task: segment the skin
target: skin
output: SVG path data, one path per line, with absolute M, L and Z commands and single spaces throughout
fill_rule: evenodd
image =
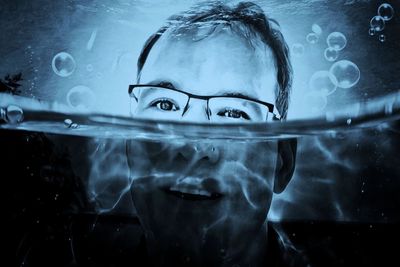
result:
M 150 142 L 132 140 L 127 143 L 128 162 L 131 170 L 130 176 L 133 180 L 132 193 L 133 200 L 146 235 L 148 249 L 157 265 L 218 266 L 246 265 L 259 264 L 264 260 L 266 231 L 265 222 L 271 202 L 276 166 L 282 164 L 278 156 L 278 146 L 276 141 L 244 143 L 221 141 L 203 141 L 177 140 L 173 142 L 154 141 Z M 241 38 L 223 30 L 219 33 L 194 43 L 189 37 L 178 38 L 165 35 L 154 46 L 141 74 L 140 83 L 147 84 L 159 81 L 168 81 L 178 89 L 198 95 L 220 95 L 227 92 L 244 94 L 256 99 L 272 103 L 275 103 L 276 70 L 270 49 L 262 44 L 251 46 Z M 206 100 L 191 99 L 188 110 L 180 120 L 195 122 L 208 122 L 205 110 Z M 212 193 L 212 197 L 190 199 L 187 194 L 178 194 L 186 188 L 193 190 L 202 190 Z M 141 109 L 133 107 L 134 116 L 141 117 Z
M 271 50 L 260 42 L 255 42 L 256 47 L 252 47 L 240 37 L 235 36 L 228 32 L 222 31 L 201 41 L 193 42 L 191 38 L 163 37 L 153 48 L 141 73 L 140 84 L 151 84 L 166 81 L 172 83 L 175 88 L 197 95 L 222 95 L 226 93 L 238 93 L 266 102 L 275 103 L 275 96 L 274 92 L 277 85 L 276 78 L 276 70 Z M 182 118 L 181 121 L 209 122 L 204 111 L 206 102 L 198 99 L 191 99 L 188 110 Z M 140 109 L 133 108 L 136 116 L 143 117 Z

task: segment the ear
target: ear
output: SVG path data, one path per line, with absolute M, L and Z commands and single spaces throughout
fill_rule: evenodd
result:
M 274 193 L 280 193 L 284 190 L 291 179 L 293 175 L 295 169 L 295 165 L 297 148 L 297 139 L 293 138 L 293 139 L 278 140 L 278 157 L 275 172 L 274 188 L 273 189 Z

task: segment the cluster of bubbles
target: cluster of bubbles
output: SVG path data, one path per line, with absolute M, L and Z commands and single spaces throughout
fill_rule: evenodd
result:
M 79 111 L 87 111 L 91 109 L 94 105 L 96 97 L 92 90 L 88 86 L 78 85 L 70 89 L 66 97 L 66 101 L 69 106 L 70 107 Z M 53 57 L 52 62 L 52 66 L 53 72 L 57 75 L 61 77 L 66 77 L 71 76 L 74 72 L 76 68 L 76 64 L 74 59 L 72 55 L 66 52 L 60 52 Z M 93 71 L 93 64 L 88 64 L 85 69 L 89 72 Z
M 0 111 L 0 118 L 4 121 L 10 124 L 17 124 L 22 122 L 24 118 L 24 113 L 22 109 L 18 106 L 12 105 L 10 105 L 6 108 L 1 108 Z M 78 128 L 80 126 L 76 123 L 75 123 L 70 119 L 65 119 L 64 122 L 65 127 L 69 128 L 74 129 Z
M 329 69 L 316 71 L 310 78 L 308 86 L 308 92 L 304 96 L 311 109 L 312 112 L 316 112 L 324 110 L 328 102 L 327 97 L 335 92 L 337 88 L 350 88 L 357 84 L 360 78 L 360 70 L 356 64 L 348 60 L 343 60 L 337 61 L 339 54 L 347 45 L 347 40 L 345 35 L 340 32 L 336 31 L 329 34 L 326 39 L 327 47 L 324 51 L 324 59 L 333 63 Z M 313 45 L 317 43 L 321 38 L 323 31 L 321 27 L 317 24 L 313 24 L 311 28 L 312 32 L 306 35 L 306 40 L 308 44 Z M 304 45 L 300 43 L 294 43 L 291 48 L 292 55 L 296 57 L 300 57 L 304 55 L 305 49 Z
M 306 35 L 306 41 L 311 44 L 314 44 L 318 42 L 319 40 L 320 35 L 322 34 L 322 30 L 320 26 L 317 24 L 313 24 L 311 28 L 312 30 L 312 32 Z
M 312 32 L 307 35 L 306 38 L 307 43 L 312 44 L 316 44 L 319 40 L 321 33 L 322 35 L 322 30 L 320 26 L 316 24 L 313 24 L 312 27 Z M 305 49 L 304 45 L 300 43 L 296 43 L 292 45 L 291 50 L 292 55 L 296 57 L 300 57 L 304 55 Z
M 347 43 L 347 39 L 343 33 L 335 31 L 329 34 L 326 39 L 327 47 L 324 52 L 325 59 L 330 62 L 334 62 L 328 70 L 321 70 L 314 72 L 309 81 L 309 92 L 305 95 L 307 102 L 310 106 L 312 112 L 322 111 L 326 106 L 328 102 L 327 97 L 335 92 L 337 88 L 347 89 L 352 87 L 357 84 L 360 78 L 360 70 L 356 64 L 348 60 L 342 60 L 335 62 L 338 58 L 340 51 L 346 47 Z M 312 28 L 315 35 L 319 37 L 322 33 L 321 29 L 318 25 L 314 24 Z
M 340 32 L 333 32 L 328 35 L 328 36 L 326 40 L 328 47 L 325 49 L 324 54 L 326 60 L 332 62 L 336 61 L 339 55 L 339 51 L 343 50 L 347 44 L 347 40 L 344 34 Z
M 337 88 L 341 88 L 346 89 L 350 88 L 357 84 L 360 78 L 360 70 L 356 64 L 348 60 L 341 60 L 336 62 L 331 66 L 329 70 L 324 70 L 316 71 L 311 77 L 309 81 L 309 91 L 306 95 L 307 101 L 311 106 L 312 112 L 322 111 L 326 107 L 327 101 L 327 97 L 335 92 Z
M 65 127 L 69 128 L 74 129 L 78 128 L 80 126 L 76 123 L 75 123 L 70 119 L 65 119 L 64 122 Z
M 33 68 L 34 72 L 36 73 L 39 71 L 38 68 L 37 64 L 33 64 L 33 60 L 35 53 L 35 51 L 33 50 L 31 45 L 29 45 L 25 48 L 25 52 L 26 56 L 29 56 L 29 65 L 34 67 Z M 38 78 L 35 74 L 35 77 L 31 81 L 29 85 L 28 91 L 32 92 L 36 87 L 36 86 L 35 82 L 39 79 Z
M 71 76 L 74 72 L 76 68 L 76 64 L 74 59 L 72 55 L 66 52 L 60 52 L 53 57 L 52 62 L 52 66 L 53 72 L 57 75 L 61 77 L 66 77 Z M 94 68 L 92 64 L 87 64 L 86 69 L 88 72 L 92 72 Z
M 386 39 L 386 35 L 382 32 L 385 28 L 386 23 L 392 19 L 394 15 L 394 11 L 393 7 L 389 4 L 388 3 L 384 3 L 379 6 L 377 11 L 377 15 L 371 18 L 370 22 L 369 35 L 373 36 L 377 34 L 378 36 L 378 40 L 383 43 Z
M 63 51 L 55 55 L 52 60 L 52 68 L 55 74 L 62 77 L 67 77 L 73 74 L 74 70 L 75 72 L 76 65 L 75 61 L 72 55 L 68 53 Z M 97 33 L 97 29 L 94 29 L 91 34 L 90 38 L 87 43 L 86 48 L 89 52 L 91 50 L 95 41 Z M 92 72 L 93 70 L 93 65 L 89 63 L 86 67 L 87 72 Z

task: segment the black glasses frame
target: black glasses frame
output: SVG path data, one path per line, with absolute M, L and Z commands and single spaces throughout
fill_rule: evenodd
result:
M 228 97 L 247 100 L 255 102 L 263 105 L 267 107 L 269 112 L 273 114 L 274 116 L 274 120 L 280 120 L 280 116 L 279 115 L 274 113 L 274 104 L 273 104 L 248 97 L 244 96 L 237 96 L 233 95 L 233 96 L 220 95 L 205 96 L 193 94 L 174 88 L 159 85 L 143 84 L 132 84 L 134 85 L 129 85 L 128 92 L 131 97 L 135 98 L 136 101 L 138 101 L 137 97 L 133 94 L 134 89 L 144 87 L 148 87 L 161 88 L 170 90 L 185 94 L 189 97 L 189 102 L 191 98 L 206 100 L 208 105 L 209 98 L 214 98 L 220 98 L 218 97 L 224 98 Z

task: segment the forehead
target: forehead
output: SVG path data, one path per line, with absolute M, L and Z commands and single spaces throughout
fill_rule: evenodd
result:
M 144 84 L 159 81 L 167 81 L 172 83 L 178 88 L 194 94 L 205 95 L 215 95 L 224 91 L 243 94 L 258 99 L 269 102 L 273 101 L 276 84 L 276 72 L 275 61 L 271 49 L 258 40 L 250 42 L 226 30 L 221 30 L 221 32 L 200 40 L 187 36 L 172 36 L 166 32 L 151 50 L 141 73 L 140 83 Z

